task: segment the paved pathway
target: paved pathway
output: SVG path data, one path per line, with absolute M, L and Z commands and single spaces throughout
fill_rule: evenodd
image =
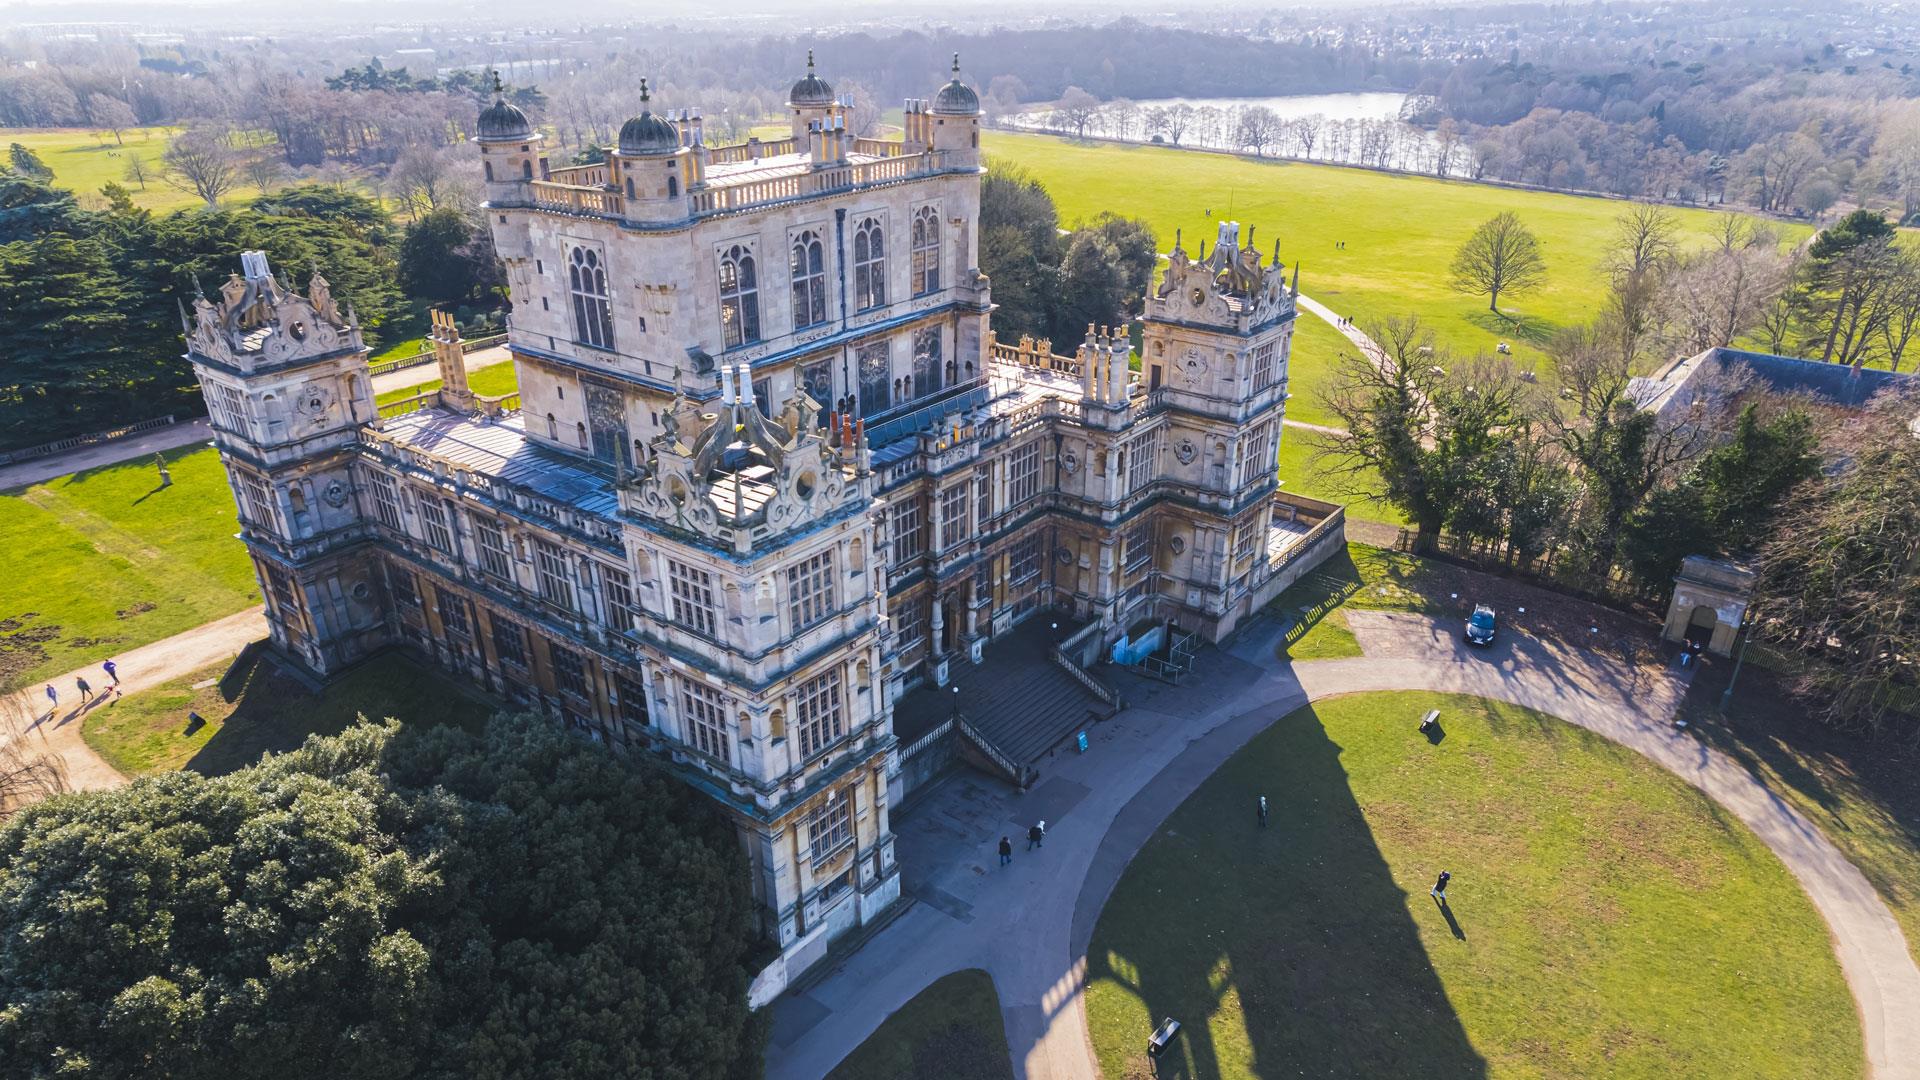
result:
M 80 733 L 85 712 L 115 707 L 105 697 L 97 696 L 92 706 L 81 707 L 74 679 L 83 676 L 98 690 L 108 683 L 98 663 L 51 679 L 61 698 L 61 707 L 49 715 L 43 691 L 45 680 L 20 690 L 29 714 L 37 718 L 16 738 L 33 740 L 62 761 L 68 786 L 76 791 L 114 787 L 125 783 L 125 778 L 98 756 L 83 740 Z M 147 689 L 236 655 L 247 643 L 267 636 L 267 627 L 262 608 L 256 606 L 163 640 L 113 655 L 121 680 L 122 693 Z
M 438 380 L 440 376 L 438 365 L 433 362 L 373 376 L 372 381 L 376 395 L 398 389 L 420 385 Z M 466 353 L 465 366 L 469 372 L 479 368 L 511 360 L 511 354 L 505 346 L 495 346 Z
M 1917 1080 L 1920 1065 L 1920 974 L 1884 902 L 1814 826 L 1735 763 L 1672 727 L 1670 719 L 1685 690 L 1679 680 L 1585 648 L 1510 635 L 1494 652 L 1465 655 L 1449 625 L 1385 613 L 1348 612 L 1357 637 L 1388 655 L 1279 666 L 1271 649 L 1281 628 L 1249 635 L 1205 677 L 1165 697 L 1169 712 L 1137 707 L 1094 729 L 1090 753 L 1059 758 L 1033 790 L 1021 796 L 970 774 L 950 779 L 895 823 L 910 910 L 811 989 L 776 1003 L 768 1080 L 807 1080 L 823 1075 L 895 1010 L 941 974 L 981 966 L 995 978 L 1018 1075 L 1026 1080 L 1095 1080 L 1082 994 L 1085 949 L 1100 908 L 1131 857 L 1173 809 L 1251 737 L 1313 698 L 1366 690 L 1413 689 L 1469 693 L 1535 708 L 1596 731 L 1642 753 L 1696 785 L 1748 825 L 1786 863 L 1830 925 L 1844 973 L 1859 1005 L 1872 1074 L 1878 1080 Z M 1033 819 L 1048 820 L 1047 845 L 1000 870 L 992 848 L 1002 834 L 1019 838 Z
M 1303 308 L 1335 327 L 1367 356 L 1375 355 L 1382 351 L 1370 337 L 1355 326 L 1350 324 L 1343 325 L 1340 321 L 1342 317 L 1325 304 L 1305 295 L 1298 295 L 1296 299 L 1299 307 Z

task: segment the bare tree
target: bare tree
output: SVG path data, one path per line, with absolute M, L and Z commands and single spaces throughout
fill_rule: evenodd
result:
M 286 176 L 286 170 L 281 157 L 271 153 L 256 153 L 246 158 L 242 166 L 242 171 L 248 184 L 264 194 L 271 193 L 283 184 Z
M 1276 146 L 1281 134 L 1281 121 L 1272 110 L 1264 106 L 1250 106 L 1241 113 L 1236 129 L 1235 141 L 1239 146 L 1250 148 L 1258 155 L 1264 156 L 1268 147 Z
M 65 770 L 60 760 L 47 752 L 44 736 L 34 730 L 32 705 L 24 691 L 0 697 L 0 820 L 4 820 L 20 809 L 67 790 Z
M 124 178 L 129 181 L 137 183 L 142 191 L 146 190 L 148 181 L 154 174 L 152 166 L 137 152 L 128 156 L 128 160 L 123 173 Z
M 235 152 L 216 134 L 203 130 L 197 130 L 178 136 L 162 155 L 163 174 L 168 183 L 203 200 L 209 209 L 217 209 L 220 199 L 232 192 L 239 182 L 239 170 Z
M 1481 224 L 1456 253 L 1451 269 L 1454 289 L 1465 294 L 1488 296 L 1490 311 L 1499 314 L 1498 301 L 1502 294 L 1526 292 L 1542 284 L 1546 276 L 1545 264 L 1538 241 L 1513 211 L 1505 211 Z
M 1789 208 L 1800 185 L 1809 177 L 1824 155 L 1824 150 L 1816 139 L 1800 131 L 1776 136 L 1752 148 L 1746 155 L 1747 168 L 1753 180 L 1755 203 L 1761 211 L 1782 212 Z
M 1197 122 L 1197 111 L 1195 107 L 1184 103 L 1177 103 L 1168 107 L 1164 110 L 1166 118 L 1166 129 L 1168 136 L 1175 145 L 1180 145 L 1185 134 Z
M 1636 204 L 1616 218 L 1614 241 L 1602 259 L 1601 268 L 1608 274 L 1609 288 L 1607 308 L 1621 358 L 1630 365 L 1654 325 L 1660 292 L 1660 279 L 1674 257 L 1678 220 L 1671 212 L 1651 204 Z
M 1782 298 L 1792 272 L 1791 261 L 1772 246 L 1742 246 L 1733 248 L 1719 247 L 1679 257 L 1661 280 L 1656 307 L 1656 339 L 1670 352 L 1690 355 L 1710 348 L 1729 345 L 1760 327 L 1769 306 L 1780 300 L 1782 315 L 1789 314 Z
M 117 145 L 123 145 L 123 134 L 126 129 L 136 126 L 136 118 L 132 109 L 126 102 L 105 94 L 93 93 L 87 98 L 87 111 L 92 123 L 114 135 Z
M 1075 132 L 1076 137 L 1085 139 L 1088 127 L 1101 109 L 1100 100 L 1078 86 L 1068 86 L 1053 110 L 1060 121 Z

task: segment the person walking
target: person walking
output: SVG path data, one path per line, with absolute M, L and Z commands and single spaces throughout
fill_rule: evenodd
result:
M 1443 870 L 1439 875 L 1435 885 L 1430 891 L 1430 896 L 1434 897 L 1443 905 L 1447 903 L 1446 890 L 1449 884 L 1451 876 L 1450 872 Z
M 1030 851 L 1042 845 L 1045 833 L 1045 821 L 1041 820 L 1030 828 L 1028 835 L 1028 850 Z
M 1009 837 L 1003 836 L 999 842 L 998 848 L 1000 865 L 1004 867 L 1011 862 L 1013 849 Z
M 117 674 L 117 666 L 114 660 L 110 659 L 103 662 L 102 667 L 112 684 L 118 686 L 119 680 Z
M 88 703 L 91 699 L 91 688 L 87 681 L 82 677 L 76 677 L 76 686 L 83 704 Z
M 1269 818 L 1268 803 L 1267 799 L 1263 794 L 1257 798 L 1257 814 L 1259 826 L 1263 828 L 1267 827 Z
M 49 718 L 57 711 L 58 705 L 58 697 L 57 692 L 53 684 L 49 683 L 45 686 L 45 693 L 50 703 Z

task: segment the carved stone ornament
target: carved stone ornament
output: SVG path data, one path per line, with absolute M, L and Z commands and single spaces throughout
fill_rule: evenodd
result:
M 331 401 L 331 393 L 323 386 L 316 383 L 310 383 L 299 391 L 294 401 L 294 407 L 302 415 L 309 418 L 319 418 L 324 416 Z
M 1208 373 L 1208 365 L 1205 357 L 1199 348 L 1189 348 L 1181 360 L 1181 366 L 1189 380 L 1197 380 Z
M 1079 458 L 1076 451 L 1066 450 L 1061 459 L 1061 466 L 1066 473 L 1072 474 L 1077 472 L 1080 464 Z
M 347 488 L 339 480 L 333 480 L 323 491 L 321 497 L 327 504 L 337 509 L 345 506 L 348 501 L 349 495 Z
M 1173 536 L 1169 542 L 1169 546 L 1174 555 L 1178 555 L 1184 553 L 1187 544 L 1182 536 Z
M 1074 560 L 1073 552 L 1067 546 L 1061 546 L 1056 548 L 1054 555 L 1056 562 L 1063 566 L 1070 565 Z
M 1189 465 L 1195 460 L 1198 454 L 1198 448 L 1191 438 L 1183 437 L 1174 445 L 1174 454 L 1181 465 Z

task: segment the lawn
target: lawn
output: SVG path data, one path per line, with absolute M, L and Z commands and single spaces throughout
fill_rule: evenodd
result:
M 1291 714 L 1251 741 L 1184 803 L 1132 861 L 1096 925 L 1088 955 L 1087 1009 L 1093 1044 L 1107 1079 L 1177 1075 L 1196 1078 L 1276 1076 L 1697 1077 L 1859 1077 L 1865 1072 L 1858 1018 L 1819 915 L 1772 853 L 1693 789 L 1627 749 L 1538 713 L 1472 698 L 1409 692 L 1331 698 Z M 1143 1053 L 1147 1032 L 1165 1015 L 1182 1019 L 1187 1031 L 1157 1073 Z M 1440 868 L 1454 874 L 1447 909 L 1426 893 Z M 1437 740 L 1416 734 L 1415 721 L 1430 707 L 1442 711 Z M 1250 804 L 1261 793 L 1272 801 L 1273 827 L 1255 828 Z
M 257 761 L 263 753 L 285 751 L 299 746 L 309 734 L 335 734 L 363 715 L 373 719 L 396 718 L 416 726 L 453 723 L 477 729 L 497 707 L 438 673 L 391 652 L 354 669 L 317 695 L 269 662 L 256 661 L 241 677 L 233 698 L 224 697 L 220 684 L 227 664 L 217 664 L 162 685 L 97 706 L 83 719 L 82 738 L 113 767 L 128 776 L 180 768 L 214 776 Z M 203 723 L 189 722 L 189 712 L 201 715 Z
M 1891 737 L 1873 742 L 1834 731 L 1811 721 L 1775 674 L 1757 665 L 1749 654 L 1731 702 L 1723 711 L 1721 701 L 1732 663 L 1709 657 L 1696 676 L 1683 710 L 1694 735 L 1731 756 L 1812 821 L 1873 884 L 1900 923 L 1910 949 L 1920 962 L 1920 751 Z
M 1324 437 L 1314 432 L 1298 428 L 1285 428 L 1282 432 L 1278 458 L 1279 478 L 1284 492 L 1346 505 L 1347 515 L 1352 518 L 1392 525 L 1405 525 L 1406 520 L 1393 505 L 1368 499 L 1366 494 L 1383 490 L 1378 474 L 1370 470 L 1354 475 L 1334 475 L 1323 465 L 1315 464 L 1314 457 Z
M 160 489 L 152 458 L 143 458 L 77 473 L 0 496 L 0 548 L 9 553 L 9 585 L 0 604 L 0 687 L 21 684 L 88 664 L 241 610 L 260 601 L 250 563 L 239 539 L 235 505 L 217 452 L 207 447 L 186 447 L 166 453 L 173 484 Z
M 1444 341 L 1460 352 L 1491 351 L 1501 339 L 1510 342 L 1523 369 L 1542 362 L 1536 343 L 1561 326 L 1583 322 L 1594 316 L 1603 276 L 1596 265 L 1612 235 L 1614 221 L 1628 204 L 1617 200 L 1516 190 L 1467 182 L 1171 149 L 1076 143 L 1054 137 L 989 131 L 984 145 L 990 159 L 1022 165 L 1047 186 L 1066 225 L 1109 209 L 1148 220 L 1166 249 L 1181 228 L 1188 251 L 1197 255 L 1200 240 L 1213 241 L 1216 221 L 1233 220 L 1257 227 L 1256 246 L 1266 253 L 1278 238 L 1284 263 L 1301 262 L 1301 291 L 1360 321 L 1412 313 L 1434 326 Z M 1503 311 L 1522 320 L 1517 326 L 1487 311 L 1484 300 L 1455 293 L 1448 287 L 1448 267 L 1458 246 L 1480 223 L 1504 210 L 1514 210 L 1541 240 L 1549 281 L 1539 291 L 1503 301 Z M 1718 211 L 1678 210 L 1687 246 L 1704 246 Z M 1318 375 L 1310 363 L 1295 365 L 1296 402 Z M 1809 232 L 1806 226 L 1779 226 L 1786 239 L 1797 240 Z
M 517 391 L 517 377 L 512 360 L 508 360 L 471 369 L 468 373 L 469 386 L 473 393 L 479 396 L 499 396 Z M 434 379 L 426 383 L 399 388 L 381 393 L 376 396 L 376 404 L 383 404 L 440 389 L 443 385 L 442 380 Z
M 990 976 L 984 970 L 970 969 L 949 974 L 933 983 L 891 1016 L 828 1075 L 828 1080 L 914 1080 L 937 1077 L 947 1080 L 1010 1080 L 1014 1076 L 998 998 Z
M 101 188 L 110 181 L 128 188 L 136 206 L 158 212 L 204 206 L 203 201 L 189 192 L 173 187 L 161 178 L 160 158 L 169 143 L 171 128 L 128 128 L 118 145 L 110 133 L 78 129 L 0 129 L 0 146 L 18 142 L 35 151 L 54 174 L 53 185 L 98 200 Z M 127 179 L 125 173 L 131 157 L 141 158 L 149 173 L 144 190 L 137 182 Z M 243 186 L 227 197 L 228 202 L 246 202 L 258 194 L 257 189 Z
M 1281 659 L 1304 660 L 1355 657 L 1363 653 L 1347 624 L 1343 610 L 1347 608 L 1440 614 L 1448 610 L 1433 598 L 1440 590 L 1436 565 L 1404 553 L 1351 542 L 1344 551 L 1331 558 L 1272 600 L 1267 608 L 1290 625 L 1277 649 Z

